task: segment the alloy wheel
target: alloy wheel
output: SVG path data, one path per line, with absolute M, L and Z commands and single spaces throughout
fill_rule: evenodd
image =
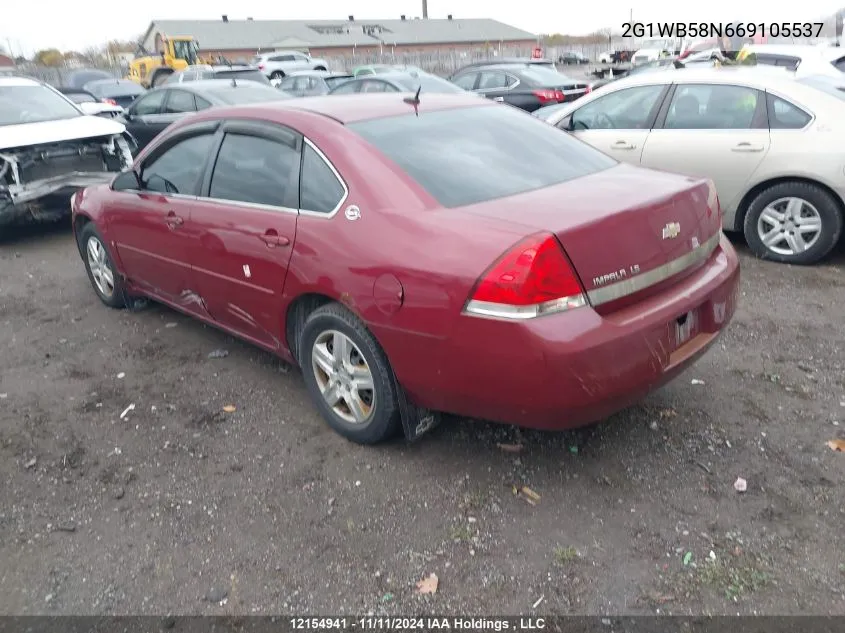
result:
M 104 297 L 109 298 L 114 294 L 115 287 L 114 283 L 114 274 L 109 264 L 105 248 L 99 240 L 95 236 L 90 236 L 87 242 L 86 248 L 88 265 L 95 285 L 97 289 Z
M 348 423 L 359 425 L 368 422 L 375 410 L 376 396 L 372 372 L 363 354 L 356 344 L 346 335 L 336 330 L 328 330 L 321 333 L 316 339 L 312 347 L 312 366 L 319 390 L 326 403 L 339 418 Z
M 817 208 L 804 199 L 795 197 L 785 197 L 773 201 L 764 208 L 757 221 L 758 236 L 765 247 L 775 254 L 786 256 L 801 254 L 813 246 L 822 235 L 822 218 Z

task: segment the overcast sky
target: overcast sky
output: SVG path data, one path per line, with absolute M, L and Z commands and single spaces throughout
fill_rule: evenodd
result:
M 170 2 L 131 2 L 127 0 L 0 0 L 3 5 L 0 21 L 0 42 L 16 54 L 30 54 L 36 49 L 49 47 L 80 50 L 113 38 L 128 39 L 144 31 L 152 19 L 219 19 L 222 14 L 228 14 L 231 19 L 344 19 L 351 13 L 358 19 L 396 18 L 401 14 L 421 16 L 421 0 L 323 0 L 307 2 L 283 0 L 177 0 Z M 606 0 L 599 2 L 565 2 L 561 0 L 502 1 L 478 0 L 429 0 L 429 18 L 445 18 L 450 12 L 456 18 L 492 18 L 537 33 L 557 32 L 571 34 L 584 34 L 603 28 L 620 29 L 623 22 L 627 22 L 632 9 L 630 1 Z M 734 20 L 769 21 L 816 21 L 836 11 L 845 1 L 805 0 L 799 3 L 773 3 L 768 0 L 748 0 L 744 4 L 733 0 L 707 0 L 703 2 L 672 2 L 665 0 L 640 0 L 633 8 L 634 21 L 647 22 L 686 22 L 690 21 L 725 22 Z

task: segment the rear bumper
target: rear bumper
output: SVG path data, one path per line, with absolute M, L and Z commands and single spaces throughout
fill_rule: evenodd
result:
M 588 307 L 518 323 L 466 316 L 450 338 L 441 368 L 431 373 L 437 378 L 425 385 L 408 385 L 408 392 L 422 407 L 537 429 L 568 429 L 597 422 L 642 399 L 649 392 L 665 384 L 701 357 L 731 320 L 737 305 L 739 286 L 739 263 L 732 245 L 722 236 L 718 246 L 700 269 L 677 284 L 634 305 L 603 316 Z M 675 321 L 693 309 L 698 316 L 697 334 L 680 346 L 675 343 Z

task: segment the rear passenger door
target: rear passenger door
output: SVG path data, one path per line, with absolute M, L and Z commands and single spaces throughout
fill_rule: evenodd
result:
M 162 112 L 167 92 L 163 89 L 153 90 L 137 99 L 127 112 L 126 123 L 127 130 L 137 141 L 139 150 L 144 148 L 163 129 L 160 124 L 163 116 Z
M 192 208 L 190 234 L 195 237 L 190 256 L 199 293 L 209 313 L 219 324 L 268 349 L 277 349 L 284 344 L 284 334 L 280 331 L 283 290 L 296 233 L 299 202 L 299 174 L 303 139 L 299 134 L 283 126 L 257 122 L 229 121 L 218 132 L 218 147 L 213 167 L 206 176 L 202 196 Z
M 755 89 L 743 86 L 723 84 L 688 84 L 678 83 L 662 109 L 655 128 L 648 137 L 641 158 L 642 166 L 694 176 L 714 179 L 722 208 L 727 211 L 733 211 L 746 188 L 746 184 L 752 177 L 769 150 L 770 140 L 767 119 L 765 94 Z

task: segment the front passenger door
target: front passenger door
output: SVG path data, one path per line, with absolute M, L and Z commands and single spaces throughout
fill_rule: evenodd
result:
M 622 89 L 602 96 L 573 111 L 571 115 L 563 119 L 558 126 L 591 145 L 621 161 L 633 164 L 639 164 L 642 150 L 659 110 L 668 86 L 662 85 L 648 85 Z

